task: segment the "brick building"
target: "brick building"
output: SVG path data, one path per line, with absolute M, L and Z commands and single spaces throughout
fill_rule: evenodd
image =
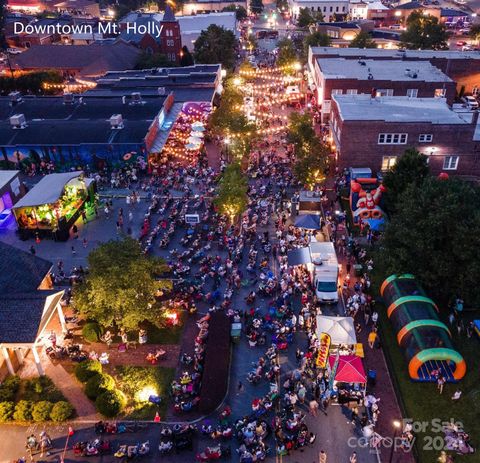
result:
M 465 111 L 457 112 L 451 109 L 443 98 L 427 98 L 387 97 L 373 98 L 368 95 L 334 95 L 331 109 L 330 126 L 337 153 L 337 161 L 339 168 L 352 167 L 369 167 L 376 172 L 389 170 L 406 149 L 412 147 L 429 156 L 429 164 L 433 173 L 444 171 L 454 175 L 473 176 L 480 176 L 480 128 L 477 124 L 478 112 Z
M 317 103 L 322 107 L 322 116 L 327 117 L 330 112 L 330 104 L 333 95 L 350 94 L 365 94 L 377 96 L 407 96 L 411 98 L 422 98 L 445 97 L 449 104 L 453 103 L 456 91 L 455 82 L 434 66 L 425 61 L 410 62 L 401 60 L 392 60 L 387 63 L 381 61 L 368 59 L 352 60 L 347 60 L 343 58 L 318 58 L 315 62 L 313 79 L 316 86 Z
M 447 50 L 443 51 L 423 50 L 368 49 L 350 48 L 319 47 L 309 47 L 308 65 L 310 73 L 314 76 L 316 60 L 320 58 L 343 58 L 349 60 L 391 60 L 418 61 L 427 61 L 434 66 L 438 68 L 457 83 L 457 91 L 461 91 L 462 87 L 467 94 L 473 93 L 476 94 L 480 89 L 480 53 L 473 51 L 463 51 Z

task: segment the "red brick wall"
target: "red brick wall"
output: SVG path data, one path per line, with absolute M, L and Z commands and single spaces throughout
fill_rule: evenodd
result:
M 445 155 L 458 155 L 460 159 L 456 171 L 448 170 L 448 174 L 475 176 L 480 175 L 480 144 L 472 140 L 474 129 L 474 124 L 456 125 L 421 123 L 392 123 L 380 121 L 340 121 L 335 103 L 332 103 L 331 122 L 336 118 L 340 133 L 340 141 L 334 133 L 334 139 L 337 146 L 338 156 L 337 163 L 340 168 L 351 167 L 369 167 L 376 172 L 381 169 L 383 156 L 401 156 L 407 148 L 413 147 L 426 154 L 432 153 L 431 149 L 436 148 L 429 160 L 432 173 L 442 172 Z M 408 133 L 407 145 L 378 145 L 378 133 Z M 433 140 L 429 143 L 420 143 L 418 139 L 420 134 L 433 134 Z

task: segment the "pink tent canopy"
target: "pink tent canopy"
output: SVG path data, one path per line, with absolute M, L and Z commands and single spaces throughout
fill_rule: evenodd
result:
M 343 382 L 348 383 L 366 383 L 366 376 L 362 361 L 360 357 L 353 355 L 348 355 L 339 357 L 339 362 L 335 377 L 335 381 Z M 336 360 L 336 356 L 330 356 L 329 361 L 330 369 L 333 369 Z

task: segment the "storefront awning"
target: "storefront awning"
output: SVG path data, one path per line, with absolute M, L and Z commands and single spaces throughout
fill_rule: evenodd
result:
M 299 248 L 289 251 L 287 255 L 288 259 L 288 265 L 291 266 L 303 265 L 311 262 L 310 251 L 308 247 Z
M 338 365 L 335 377 L 335 381 L 347 383 L 359 383 L 361 384 L 366 383 L 367 378 L 365 372 L 361 358 L 354 355 L 347 355 L 345 356 L 340 356 Z M 330 369 L 332 369 L 336 361 L 336 357 L 330 355 L 329 360 Z

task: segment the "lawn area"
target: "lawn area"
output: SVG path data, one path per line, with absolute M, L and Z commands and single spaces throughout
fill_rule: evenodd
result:
M 175 369 L 155 366 L 149 367 L 125 366 L 116 366 L 114 374 L 118 387 L 124 392 L 128 399 L 127 406 L 125 412 L 125 418 L 135 420 L 153 420 L 157 410 L 162 418 L 165 416 L 169 400 L 169 389 L 175 373 Z M 161 405 L 157 406 L 147 401 L 150 394 L 159 395 L 162 399 Z
M 409 379 L 406 362 L 402 352 L 398 346 L 395 336 L 384 307 L 379 306 L 382 339 L 387 361 L 401 395 L 398 399 L 403 403 L 407 418 L 411 418 L 415 421 L 424 421 L 430 423 L 432 419 L 439 419 L 444 422 L 452 419 L 463 424 L 463 429 L 472 436 L 473 446 L 479 447 L 480 425 L 480 410 L 478 406 L 480 399 L 480 383 L 478 377 L 480 364 L 479 355 L 480 342 L 475 334 L 469 339 L 464 332 L 459 336 L 456 332 L 452 334 L 454 345 L 463 356 L 467 364 L 467 374 L 459 384 L 447 384 L 441 396 L 438 391 L 435 383 L 419 383 L 413 382 Z M 429 463 L 436 462 L 440 451 L 431 448 L 429 437 L 443 436 L 443 432 L 435 433 L 430 430 L 425 433 L 416 433 L 416 447 L 419 463 Z M 479 456 L 465 456 L 454 455 L 455 463 L 463 463 L 479 461 Z M 452 402 L 451 397 L 458 387 L 462 392 L 462 398 L 456 403 Z M 465 317 L 469 320 L 480 317 L 480 311 L 476 313 L 469 312 Z

